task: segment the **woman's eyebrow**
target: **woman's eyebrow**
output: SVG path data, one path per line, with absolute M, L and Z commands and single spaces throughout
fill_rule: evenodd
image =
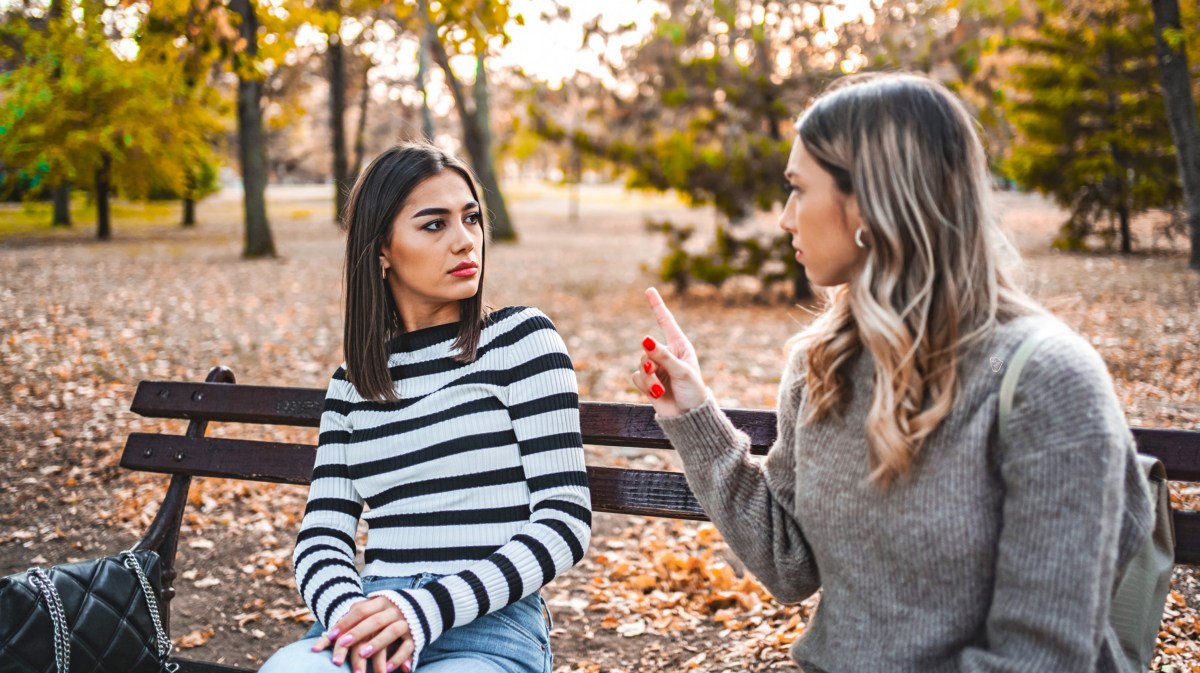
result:
M 430 208 L 425 208 L 415 213 L 412 218 L 422 217 L 432 215 L 450 215 L 450 210 L 440 207 L 428 207 Z M 464 205 L 463 210 L 469 210 L 478 208 L 478 204 L 471 200 Z

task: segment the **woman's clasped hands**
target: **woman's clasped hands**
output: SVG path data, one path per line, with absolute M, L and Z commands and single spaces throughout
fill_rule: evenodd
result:
M 658 415 L 665 417 L 677 416 L 703 404 L 709 396 L 709 392 L 703 381 L 697 356 L 691 342 L 676 322 L 672 314 L 655 288 L 649 288 L 646 292 L 646 298 L 667 341 L 664 345 L 648 335 L 643 341 L 640 368 L 632 377 L 633 385 L 651 398 L 651 403 Z
M 397 670 L 407 672 L 411 670 L 411 657 L 414 645 L 408 625 L 402 613 L 396 605 L 383 596 L 376 596 L 354 605 L 343 618 L 317 640 L 311 651 L 319 652 L 331 647 L 334 664 L 340 666 L 349 658 L 351 670 L 357 673 L 365 673 L 368 660 L 372 665 L 372 673 L 390 673 Z

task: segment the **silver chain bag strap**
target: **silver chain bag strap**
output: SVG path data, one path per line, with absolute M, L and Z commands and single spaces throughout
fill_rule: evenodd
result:
M 179 666 L 168 659 L 172 648 L 158 608 L 160 559 L 153 551 L 126 551 L 118 555 L 45 569 L 35 567 L 21 574 L 0 579 L 0 673 L 163 673 L 176 673 Z

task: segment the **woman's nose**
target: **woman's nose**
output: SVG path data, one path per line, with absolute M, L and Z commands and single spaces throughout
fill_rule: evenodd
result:
M 454 251 L 459 253 L 464 252 L 468 252 L 474 249 L 475 245 L 475 240 L 469 228 L 466 224 L 459 224 L 456 228 L 456 235 L 453 241 Z
M 785 203 L 778 222 L 778 226 L 785 232 L 790 233 L 794 233 L 794 218 L 792 204 L 792 198 L 790 195 Z

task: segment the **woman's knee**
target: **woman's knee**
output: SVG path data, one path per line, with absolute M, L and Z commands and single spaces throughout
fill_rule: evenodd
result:
M 429 663 L 421 662 L 418 667 L 418 673 L 509 673 L 509 670 L 486 657 L 471 655 L 460 655 L 442 658 Z

